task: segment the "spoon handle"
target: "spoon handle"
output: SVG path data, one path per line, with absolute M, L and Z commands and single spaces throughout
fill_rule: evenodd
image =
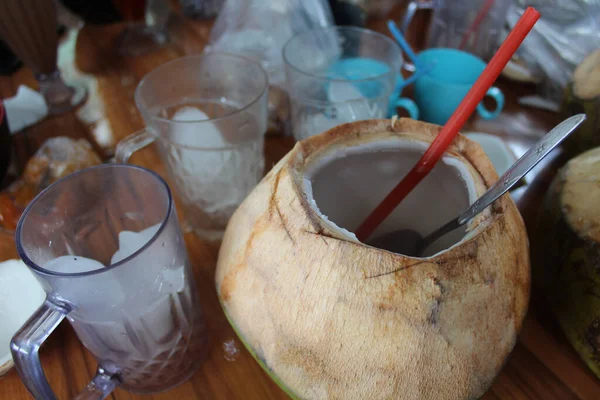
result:
M 565 120 L 545 135 L 507 170 L 498 180 L 494 185 L 490 188 L 466 210 L 457 217 L 426 236 L 417 243 L 416 254 L 422 254 L 422 252 L 439 238 L 463 225 L 486 208 L 506 192 L 536 165 L 551 151 L 581 124 L 586 118 L 586 114 L 578 114 Z
M 585 114 L 578 114 L 563 121 L 544 136 L 520 158 L 502 175 L 494 185 L 490 188 L 466 210 L 458 216 L 457 221 L 459 227 L 481 212 L 506 192 L 525 175 L 559 144 L 583 122 L 587 119 Z

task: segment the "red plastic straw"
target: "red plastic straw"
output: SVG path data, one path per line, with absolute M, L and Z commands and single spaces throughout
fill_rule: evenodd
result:
M 539 18 L 541 13 L 529 6 L 496 53 L 442 129 L 418 162 L 399 183 L 363 222 L 355 232 L 358 240 L 364 242 L 383 221 L 433 168 L 480 102 Z
M 493 6 L 495 1 L 493 0 L 486 0 L 476 17 L 471 25 L 465 33 L 458 48 L 462 50 L 473 33 L 476 32 L 483 21 L 488 14 L 490 10 Z

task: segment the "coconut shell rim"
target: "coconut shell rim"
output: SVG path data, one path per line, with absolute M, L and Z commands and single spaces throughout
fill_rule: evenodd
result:
M 293 188 L 302 204 L 315 231 L 340 240 L 351 241 L 357 245 L 372 249 L 380 250 L 396 257 L 413 260 L 426 260 L 446 254 L 449 250 L 461 248 L 475 240 L 488 229 L 497 218 L 501 218 L 505 210 L 510 207 L 510 203 L 514 204 L 508 192 L 484 211 L 474 218 L 468 225 L 471 236 L 465 236 L 461 241 L 441 252 L 428 257 L 413 257 L 377 248 L 342 235 L 329 227 L 309 203 L 303 188 L 302 177 L 304 173 L 316 159 L 329 153 L 337 146 L 351 147 L 365 141 L 360 139 L 367 137 L 369 141 L 392 136 L 417 140 L 430 143 L 441 130 L 442 126 L 406 118 L 398 119 L 384 119 L 357 121 L 339 125 L 320 134 L 298 142 L 282 160 L 288 156 L 292 158 L 286 161 L 293 183 Z M 491 162 L 480 145 L 462 134 L 458 134 L 447 150 L 451 155 L 463 160 L 471 173 L 476 188 L 483 187 L 479 196 L 497 180 L 498 176 Z

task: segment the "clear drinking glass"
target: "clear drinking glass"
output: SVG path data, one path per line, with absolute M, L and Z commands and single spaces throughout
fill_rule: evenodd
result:
M 410 1 L 402 25 L 402 29 L 405 34 L 415 12 L 419 9 L 433 9 L 433 14 L 428 31 L 426 48 L 439 48 L 443 47 L 459 49 L 473 54 L 487 62 L 491 59 L 501 43 L 503 27 L 505 23 L 508 10 L 514 0 L 436 0 L 432 1 Z
M 263 146 L 267 123 L 267 76 L 260 64 L 244 57 L 222 53 L 213 52 L 185 57 L 166 63 L 148 74 L 140 83 L 135 94 L 136 103 L 148 128 L 126 138 L 117 145 L 116 158 L 119 162 L 127 162 L 132 153 L 156 140 L 162 160 L 182 206 L 185 223 L 199 236 L 211 240 L 221 238 L 230 216 L 262 177 L 264 166 Z
M 97 374 L 77 399 L 103 399 L 118 385 L 130 391 L 144 393 L 166 390 L 187 380 L 202 363 L 207 347 L 207 334 L 196 287 L 170 191 L 165 181 L 153 172 L 137 166 L 109 164 L 86 169 L 63 178 L 40 193 L 25 210 L 19 222 L 15 236 L 19 255 L 41 283 L 47 294 L 46 301 L 12 339 L 11 350 L 18 373 L 35 399 L 56 399 L 40 365 L 38 348 L 66 316 L 80 340 L 98 360 Z
M 80 105 L 86 98 L 86 90 L 78 86 L 69 86 L 65 84 L 58 69 L 57 62 L 58 37 L 57 28 L 57 13 L 55 0 L 1 0 L 0 5 L 0 36 L 23 62 L 32 69 L 40 86 L 40 92 L 44 97 L 50 115 L 60 114 L 71 110 Z
M 346 122 L 387 117 L 390 101 L 395 102 L 399 93 L 401 76 L 399 72 L 403 61 L 400 49 L 392 40 L 376 32 L 356 27 L 332 27 L 309 30 L 292 37 L 284 46 L 283 50 L 287 87 L 289 96 L 293 135 L 298 141 Z
M 124 55 L 133 56 L 145 54 L 155 50 L 166 44 L 168 40 L 167 23 L 170 11 L 169 6 L 165 0 L 111 0 L 123 18 L 127 23 L 126 27 L 117 39 L 117 47 L 119 52 Z

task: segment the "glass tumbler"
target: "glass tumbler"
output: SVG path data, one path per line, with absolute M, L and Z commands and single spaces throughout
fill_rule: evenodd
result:
M 356 27 L 331 27 L 308 30 L 293 37 L 284 45 L 283 52 L 287 86 L 290 102 L 292 133 L 297 140 L 301 140 L 341 124 L 352 121 L 386 117 L 391 102 L 395 102 L 401 88 L 401 76 L 399 72 L 403 62 L 400 48 L 389 38 L 376 32 Z
M 167 25 L 170 12 L 170 8 L 167 0 L 111 0 L 122 17 L 127 23 L 126 27 L 116 40 L 119 53 L 128 56 L 135 56 L 142 55 L 157 50 L 168 42 L 168 32 Z
M 133 152 L 155 141 L 158 145 L 159 153 L 182 207 L 185 224 L 199 236 L 208 240 L 217 240 L 221 238 L 230 216 L 262 177 L 264 166 L 263 146 L 267 123 L 267 74 L 258 63 L 244 57 L 225 53 L 211 52 L 205 54 L 183 57 L 164 64 L 145 76 L 136 89 L 135 100 L 145 122 L 147 128 L 126 138 L 117 145 L 116 158 L 119 162 L 127 162 Z
M 411 1 L 407 7 L 402 27 L 403 32 L 405 33 L 415 12 L 419 9 L 434 9 L 427 36 L 426 48 L 440 48 L 444 47 L 462 50 L 473 54 L 487 62 L 491 59 L 501 43 L 503 27 L 505 23 L 508 10 L 514 0 L 435 0 L 433 1 Z
M 136 166 L 108 164 L 82 170 L 59 180 L 39 194 L 25 210 L 18 224 L 15 237 L 19 254 L 48 294 L 44 303 L 12 339 L 11 349 L 16 368 L 25 385 L 36 399 L 55 399 L 41 366 L 38 354 L 39 347 L 66 316 L 79 339 L 98 360 L 97 374 L 77 399 L 103 399 L 118 385 L 132 392 L 146 393 L 166 390 L 187 380 L 202 363 L 207 347 L 207 332 L 194 280 L 170 191 L 165 181 L 153 172 Z

